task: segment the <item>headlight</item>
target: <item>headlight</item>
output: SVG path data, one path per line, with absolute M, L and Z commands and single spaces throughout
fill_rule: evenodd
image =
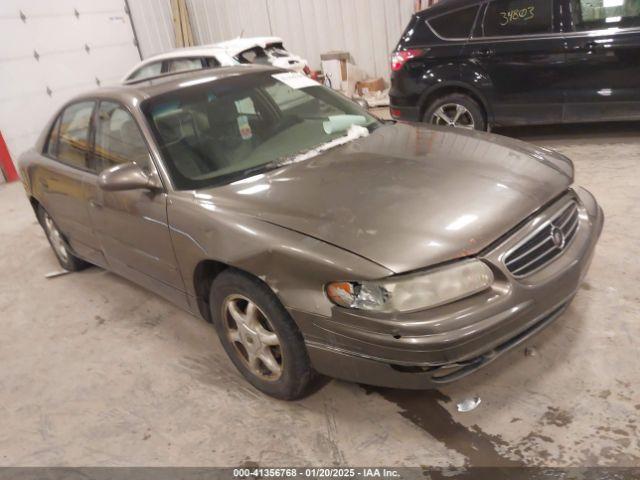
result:
M 420 310 L 452 302 L 489 288 L 493 282 L 494 278 L 492 271 L 485 263 L 477 260 L 467 260 L 427 272 L 404 275 L 376 281 L 348 282 L 333 282 L 326 286 L 327 295 L 335 304 L 344 307 L 364 310 L 386 312 L 407 312 Z

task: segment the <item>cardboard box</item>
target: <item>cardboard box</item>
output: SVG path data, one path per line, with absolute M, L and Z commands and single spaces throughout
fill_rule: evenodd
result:
M 370 93 L 380 92 L 385 89 L 385 83 L 382 77 L 377 78 L 368 80 L 361 80 L 356 83 L 356 90 L 359 96 L 364 96 Z

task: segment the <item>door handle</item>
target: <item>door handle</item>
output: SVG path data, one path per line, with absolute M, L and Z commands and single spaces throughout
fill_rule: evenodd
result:
M 592 51 L 596 49 L 598 47 L 598 43 L 594 41 L 592 41 L 585 43 L 584 48 L 584 49 L 588 51 Z
M 493 54 L 494 50 L 490 48 L 484 47 L 486 48 L 480 48 L 472 51 L 472 55 L 477 56 L 489 56 Z

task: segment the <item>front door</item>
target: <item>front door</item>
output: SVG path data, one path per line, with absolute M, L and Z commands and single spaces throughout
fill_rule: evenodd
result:
M 504 125 L 559 122 L 562 116 L 563 92 L 562 85 L 565 66 L 565 42 L 560 29 L 560 14 L 558 4 L 552 0 L 492 0 L 484 6 L 471 39 L 465 46 L 463 56 L 480 67 L 482 74 L 476 81 L 486 94 L 488 102 L 492 107 L 495 123 Z
M 177 266 L 167 222 L 167 193 L 144 189 L 110 192 L 98 189 L 89 201 L 91 218 L 111 269 L 180 305 L 186 307 L 186 299 L 183 282 Z M 120 164 L 133 162 L 151 174 L 156 172 L 146 144 L 135 120 L 128 110 L 117 102 L 101 101 L 97 109 L 95 133 L 95 157 L 104 169 Z
M 566 101 L 564 120 L 570 122 L 607 120 L 640 119 L 640 0 L 564 0 L 565 22 L 566 28 L 568 76 L 566 86 Z

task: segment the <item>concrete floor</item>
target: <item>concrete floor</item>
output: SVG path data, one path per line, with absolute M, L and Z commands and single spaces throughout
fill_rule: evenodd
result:
M 640 142 L 638 126 L 600 125 L 527 129 L 527 140 L 561 150 L 575 161 L 578 182 L 591 190 L 601 202 L 608 219 L 588 277 L 567 313 L 541 334 L 469 378 L 435 392 L 414 392 L 367 388 L 334 380 L 308 399 L 291 404 L 261 396 L 242 380 L 226 357 L 211 327 L 125 280 L 97 268 L 48 280 L 43 275 L 59 268 L 25 198 L 20 184 L 0 185 L 0 465 L 262 465 L 382 465 L 395 466 L 530 465 L 609 465 L 640 466 L 640 293 L 640 189 Z M 479 396 L 483 402 L 471 413 L 457 413 L 455 403 L 470 396 Z M 536 356 L 524 356 L 525 347 L 535 347 Z M 523 137 L 525 129 L 500 132 Z

